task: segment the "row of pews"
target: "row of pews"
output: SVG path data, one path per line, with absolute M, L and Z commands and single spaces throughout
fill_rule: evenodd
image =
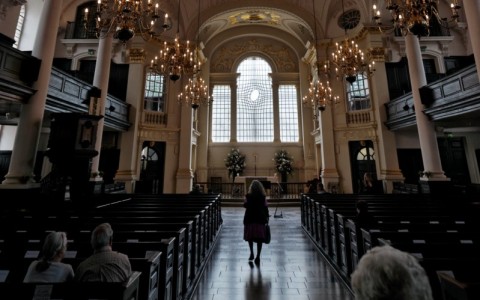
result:
M 436 300 L 447 300 L 459 299 L 464 300 L 479 299 L 480 273 L 480 212 L 478 204 L 468 197 L 456 196 L 446 200 L 441 200 L 436 196 L 428 194 L 395 194 L 373 195 L 339 194 L 301 194 L 301 222 L 304 230 L 343 280 L 346 285 L 350 287 L 350 276 L 363 254 L 373 247 L 387 244 L 416 256 L 426 271 Z M 360 200 L 368 201 L 369 210 L 375 218 L 375 224 L 368 228 L 361 228 L 355 223 L 356 203 Z
M 91 291 L 87 298 L 111 299 L 172 300 L 180 300 L 187 299 L 195 286 L 212 250 L 222 225 L 221 210 L 221 194 L 192 195 L 186 194 L 145 195 L 138 194 L 129 195 L 112 196 L 100 205 L 84 207 L 78 204 L 43 209 L 37 205 L 32 209 L 3 210 L 0 223 L 0 295 L 21 291 L 27 295 L 42 293 L 47 289 L 53 299 L 84 299 L 79 296 Z M 71 264 L 75 270 L 79 263 L 93 253 L 90 243 L 91 232 L 99 223 L 109 222 L 114 230 L 113 241 L 113 250 L 128 254 L 134 273 L 128 283 L 106 284 L 104 288 L 99 288 L 102 284 L 92 284 L 92 289 L 83 283 L 67 283 L 50 285 L 28 284 L 22 282 L 29 264 L 40 256 L 40 252 L 44 238 L 51 231 L 66 231 L 68 240 L 68 249 L 63 262 Z M 103 290 L 111 290 L 109 298 L 96 293 Z M 71 293 L 75 290 L 82 290 L 84 293 Z M 33 297 L 16 297 L 21 300 Z

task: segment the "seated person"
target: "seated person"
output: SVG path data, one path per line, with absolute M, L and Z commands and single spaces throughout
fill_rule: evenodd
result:
M 128 256 L 126 255 L 112 250 L 112 245 L 113 231 L 109 223 L 102 223 L 93 230 L 91 237 L 91 244 L 95 252 L 89 257 L 79 264 L 75 272 L 75 280 L 80 281 L 114 282 L 123 282 L 128 280 L 132 273 L 131 265 Z
M 377 224 L 375 219 L 372 214 L 368 211 L 368 203 L 364 200 L 358 200 L 356 204 L 356 208 L 357 214 L 355 220 L 357 227 L 361 228 L 368 229 Z
M 196 195 L 198 195 L 203 194 L 200 184 L 195 184 L 189 194 Z
M 62 282 L 72 280 L 74 276 L 74 272 L 72 266 L 61 262 L 65 254 L 67 246 L 67 238 L 65 232 L 50 232 L 45 239 L 42 248 L 42 255 L 40 260 L 35 260 L 30 264 L 23 282 L 49 283 Z
M 363 255 L 351 277 L 351 284 L 356 300 L 433 300 L 430 283 L 425 271 L 414 256 L 408 253 L 401 251 L 390 246 L 379 246 L 373 248 Z
M 329 192 L 327 192 L 324 188 L 324 187 L 323 183 L 319 181 L 317 184 L 317 194 L 329 194 Z

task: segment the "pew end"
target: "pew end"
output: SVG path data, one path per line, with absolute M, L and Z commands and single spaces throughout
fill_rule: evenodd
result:
M 443 300 L 469 300 L 480 299 L 480 280 L 473 282 L 465 282 L 455 278 L 453 272 L 437 271 L 437 275 L 439 279 Z

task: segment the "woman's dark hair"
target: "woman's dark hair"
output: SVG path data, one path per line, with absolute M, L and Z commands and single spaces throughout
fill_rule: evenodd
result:
M 42 256 L 41 260 L 37 263 L 36 267 L 36 271 L 42 272 L 48 269 L 51 263 L 51 262 L 58 253 L 66 250 L 67 244 L 67 238 L 65 232 L 50 232 L 45 239 L 42 249 Z

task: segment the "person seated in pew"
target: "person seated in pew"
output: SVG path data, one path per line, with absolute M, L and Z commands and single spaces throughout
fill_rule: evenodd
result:
M 318 181 L 317 186 L 317 194 L 329 194 L 329 192 L 327 192 L 324 188 L 324 186 L 322 182 Z
M 69 281 L 74 278 L 74 272 L 72 266 L 61 262 L 65 255 L 67 247 L 67 238 L 65 232 L 50 232 L 45 239 L 42 248 L 42 255 L 40 260 L 36 260 L 31 263 L 24 278 L 24 282 L 29 283 L 29 282 L 42 283 L 52 283 Z
M 194 195 L 199 195 L 203 194 L 200 184 L 195 184 L 192 189 L 189 193 L 189 194 Z
M 376 221 L 373 215 L 369 212 L 368 208 L 368 204 L 367 201 L 363 200 L 358 200 L 356 203 L 356 210 L 357 214 L 356 215 L 355 222 L 358 228 L 370 229 L 372 226 L 376 224 Z
M 102 223 L 93 230 L 91 236 L 91 243 L 94 253 L 89 257 L 80 263 L 75 272 L 75 280 L 78 281 L 115 282 L 123 282 L 128 280 L 132 273 L 131 265 L 127 255 L 112 250 L 113 230 L 109 223 Z
M 432 292 L 428 277 L 425 271 L 414 256 L 387 245 L 383 246 L 378 246 L 373 248 L 363 255 L 351 277 L 351 284 L 354 294 L 356 300 L 433 300 Z

